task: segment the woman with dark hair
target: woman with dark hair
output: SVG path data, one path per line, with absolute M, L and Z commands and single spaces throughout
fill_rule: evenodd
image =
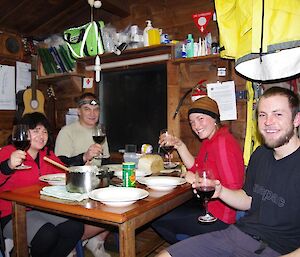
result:
M 57 173 L 61 173 L 61 170 L 43 160 L 44 155 L 60 163 L 60 161 L 53 152 L 53 140 L 49 123 L 47 119 L 43 114 L 35 112 L 23 116 L 19 123 L 29 125 L 30 145 L 26 151 L 18 150 L 11 144 L 4 147 L 0 150 L 0 191 L 13 190 L 20 187 L 29 186 L 38 183 L 41 175 Z M 27 238 L 31 256 L 34 257 L 40 256 L 41 257 L 64 257 L 68 255 L 82 236 L 84 227 L 82 223 L 74 220 L 65 218 L 34 210 L 29 210 L 27 213 Z M 12 224 L 12 206 L 10 201 L 0 200 L 1 221 L 4 237 L 13 239 Z M 32 168 L 20 170 L 16 168 L 22 163 Z
M 211 170 L 216 178 L 229 188 L 234 189 L 238 189 L 242 187 L 244 180 L 244 165 L 242 151 L 240 146 L 237 141 L 229 131 L 227 127 L 221 124 L 220 119 L 220 114 L 217 102 L 207 96 L 203 96 L 195 101 L 189 106 L 188 115 L 190 125 L 193 131 L 201 141 L 201 145 L 198 153 L 196 157 L 191 154 L 182 140 L 174 136 L 167 138 L 162 135 L 159 141 L 161 147 L 167 143 L 174 146 L 188 170 L 185 177 L 188 183 L 193 183 L 195 179 L 195 173 L 207 168 Z M 219 199 L 208 202 L 208 211 L 216 217 L 217 221 L 208 224 L 198 222 L 198 217 L 201 213 L 200 207 L 200 203 L 198 199 L 192 199 L 192 200 L 170 212 L 152 223 L 152 227 L 167 241 L 172 244 L 185 237 L 192 236 L 218 230 L 224 229 L 236 221 L 236 210 L 225 204 Z M 178 235 L 182 235 L 180 239 Z

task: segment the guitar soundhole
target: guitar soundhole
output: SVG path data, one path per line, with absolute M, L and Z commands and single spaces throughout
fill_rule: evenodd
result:
M 30 104 L 33 109 L 37 109 L 39 105 L 38 101 L 36 100 L 32 100 Z

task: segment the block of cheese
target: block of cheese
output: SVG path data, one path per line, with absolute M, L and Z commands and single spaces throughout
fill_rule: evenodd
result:
M 146 171 L 150 171 L 153 173 L 157 173 L 164 169 L 164 164 L 163 160 L 161 156 L 157 154 L 145 154 L 139 158 L 138 165 L 138 169 Z

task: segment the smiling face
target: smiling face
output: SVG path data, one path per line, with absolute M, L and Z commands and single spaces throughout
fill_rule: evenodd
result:
M 99 105 L 83 104 L 78 108 L 78 112 L 80 124 L 84 126 L 84 127 L 88 127 L 91 128 L 95 126 L 98 121 L 100 112 L 100 108 Z M 94 99 L 90 99 L 86 99 L 83 100 L 92 100 Z
M 215 133 L 217 129 L 216 123 L 215 119 L 208 115 L 200 113 L 191 113 L 189 116 L 189 121 L 191 126 L 193 130 L 198 136 L 201 139 L 206 139 L 206 138 L 210 139 Z
M 290 139 L 294 136 L 295 132 L 295 126 L 294 121 L 287 97 L 280 95 L 275 95 L 273 96 L 265 97 L 261 97 L 258 107 L 258 126 L 261 134 L 267 146 L 275 149 L 280 147 L 289 143 Z
M 46 128 L 42 125 L 37 125 L 34 129 L 30 129 L 30 143 L 31 141 L 30 149 L 34 151 L 38 151 L 44 148 L 47 143 L 48 139 L 48 132 Z

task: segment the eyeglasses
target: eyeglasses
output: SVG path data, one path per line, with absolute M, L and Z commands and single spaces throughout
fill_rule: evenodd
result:
M 78 102 L 78 106 L 80 107 L 85 104 L 88 104 L 94 106 L 99 105 L 99 101 L 94 99 L 92 100 L 83 100 L 85 99 L 81 100 Z

